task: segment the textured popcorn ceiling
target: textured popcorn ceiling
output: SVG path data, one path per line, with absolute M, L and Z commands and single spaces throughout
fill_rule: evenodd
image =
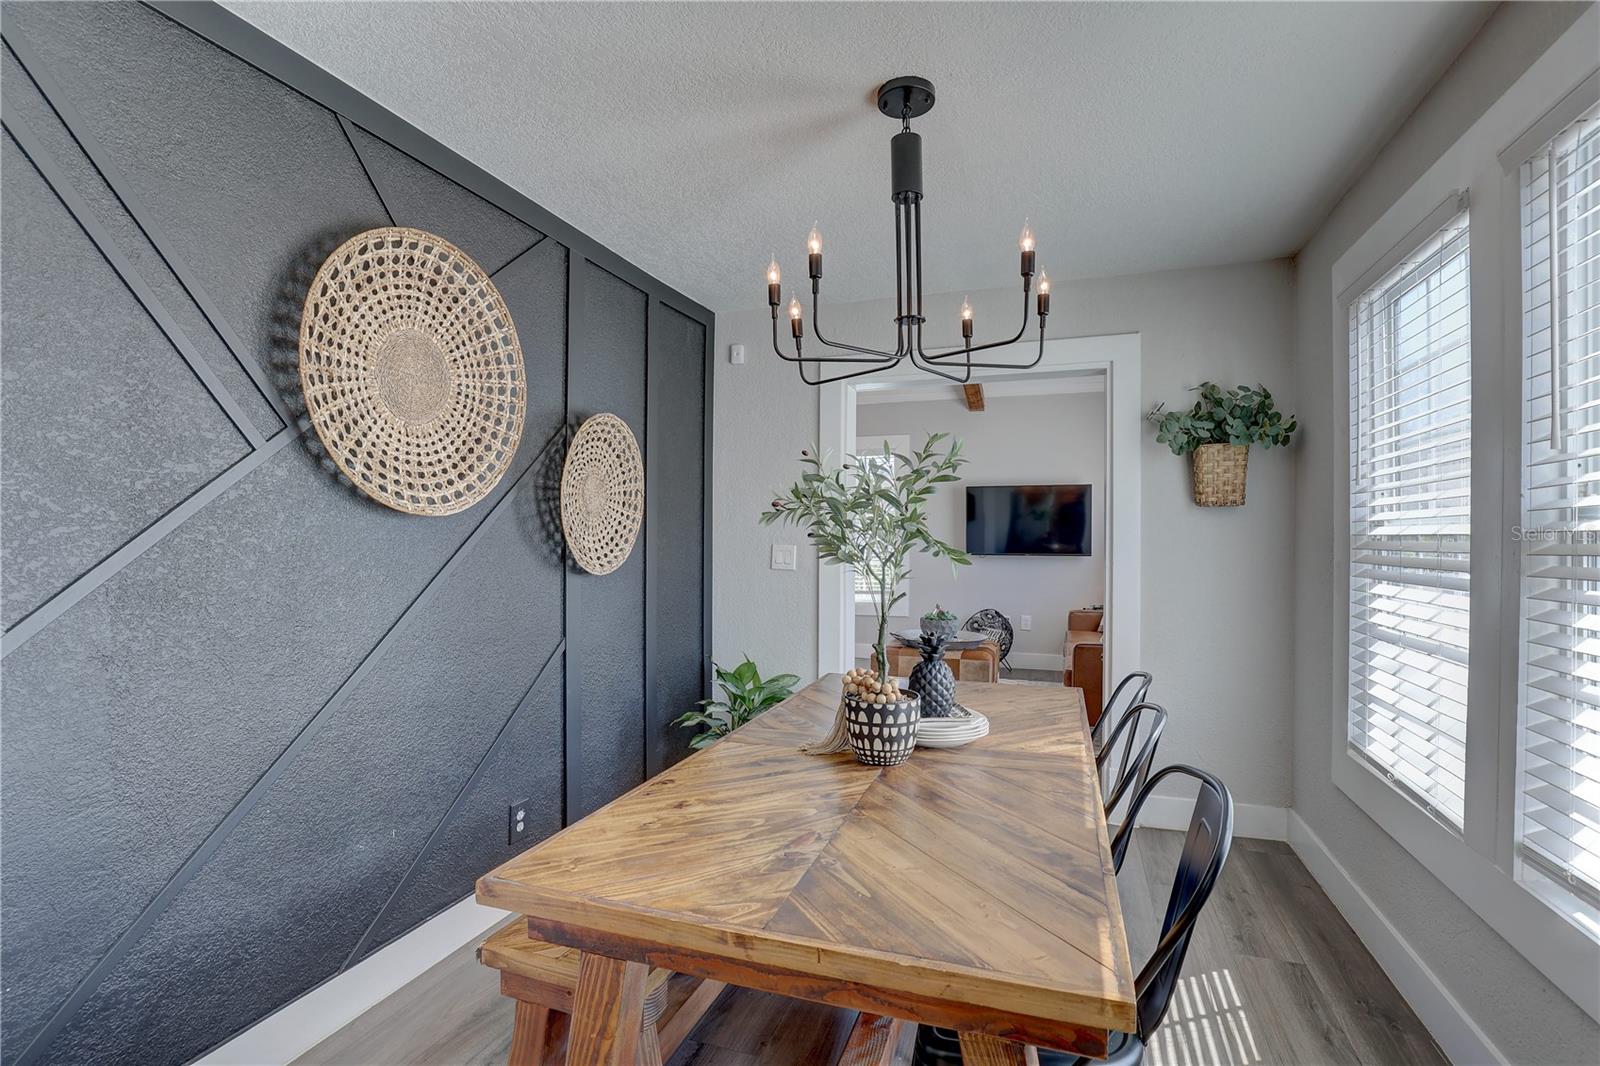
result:
M 804 279 L 804 234 L 818 219 L 826 241 L 825 297 L 839 302 L 893 294 L 888 142 L 896 126 L 871 106 L 877 84 L 895 75 L 920 74 L 937 84 L 938 106 L 913 127 L 925 137 L 925 283 L 929 292 L 998 288 L 1016 274 L 1016 232 L 1031 215 L 1043 267 L 1060 276 L 1100 276 L 1276 257 L 1296 252 L 1357 173 L 1487 17 L 1490 3 L 896 4 L 276 3 L 227 0 L 228 7 L 655 275 L 719 311 L 764 304 L 763 266 L 775 250 L 789 279 Z

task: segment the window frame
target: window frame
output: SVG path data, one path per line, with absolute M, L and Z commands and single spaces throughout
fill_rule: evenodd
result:
M 1395 780 L 1374 756 L 1353 751 L 1349 675 L 1352 665 L 1350 650 L 1350 602 L 1353 597 L 1350 567 L 1350 425 L 1353 415 L 1347 389 L 1344 423 L 1343 509 L 1344 519 L 1342 526 L 1344 564 L 1339 586 L 1343 591 L 1344 639 L 1340 669 L 1345 680 L 1346 712 L 1344 733 L 1335 743 L 1352 761 L 1396 791 L 1451 835 L 1461 835 L 1466 829 L 1457 829 L 1444 813 L 1433 811 L 1415 789 Z M 1350 318 L 1357 304 L 1375 285 L 1437 238 L 1443 229 L 1461 215 L 1468 215 L 1465 231 L 1471 249 L 1474 229 L 1467 195 L 1460 191 L 1451 194 L 1339 295 L 1339 304 L 1345 328 L 1341 344 L 1347 372 L 1358 354 L 1351 342 Z M 1470 592 L 1472 640 L 1476 640 L 1477 601 Z M 1474 314 L 1471 280 L 1475 275 L 1470 265 L 1468 269 L 1469 320 Z M 1479 396 L 1474 388 L 1470 408 L 1475 432 Z M 1467 773 L 1471 770 L 1471 731 L 1469 707 Z M 1476 350 L 1469 325 L 1469 358 L 1476 360 Z M 1474 590 L 1477 579 L 1474 568 L 1468 572 Z M 1476 561 L 1475 543 L 1469 538 L 1469 550 Z M 1476 365 L 1469 365 L 1469 374 L 1476 375 Z M 1477 471 L 1474 464 L 1472 472 L 1475 481 Z M 1473 447 L 1478 444 L 1474 432 Z
M 885 443 L 897 454 L 906 455 L 911 451 L 911 438 L 909 434 L 867 434 L 855 437 L 854 454 L 858 457 L 869 453 L 880 453 Z M 856 588 L 856 571 L 851 567 L 848 587 L 851 592 L 855 615 L 876 617 L 876 601 L 871 593 L 864 593 Z M 890 610 L 890 618 L 909 618 L 912 579 L 908 577 L 897 588 L 906 596 Z
M 1556 886 L 1524 875 L 1516 850 L 1521 598 L 1520 552 L 1509 536 L 1521 515 L 1523 369 L 1520 165 L 1600 95 L 1600 74 L 1590 53 L 1597 14 L 1592 10 L 1579 20 L 1335 261 L 1332 272 L 1332 350 L 1339 368 L 1350 367 L 1349 308 L 1371 283 L 1436 232 L 1464 200 L 1470 205 L 1472 426 L 1471 614 L 1465 811 L 1460 834 L 1427 813 L 1348 748 L 1349 712 L 1350 396 L 1340 387 L 1323 408 L 1332 439 L 1333 581 L 1331 672 L 1332 778 L 1337 788 L 1588 1014 L 1600 1021 L 1600 940 Z M 1572 71 L 1589 71 L 1574 88 Z
M 1519 883 L 1557 910 L 1582 911 L 1596 930 L 1600 930 L 1600 905 L 1591 893 L 1572 891 L 1554 871 L 1555 863 L 1530 858 L 1519 845 L 1526 798 L 1523 776 L 1525 749 L 1522 710 L 1524 687 L 1522 655 L 1525 644 L 1526 603 L 1523 569 L 1527 558 L 1525 542 L 1514 538 L 1507 551 L 1508 595 L 1515 595 L 1515 646 L 1508 658 L 1510 701 L 1514 713 L 1508 741 L 1512 746 L 1511 771 L 1503 787 L 1509 791 L 1510 822 L 1504 835 L 1508 859 Z M 1516 419 L 1514 428 L 1520 431 L 1526 426 L 1526 348 L 1524 300 L 1528 291 L 1524 274 L 1522 225 L 1523 167 L 1578 118 L 1600 106 L 1600 70 L 1595 71 L 1498 156 L 1516 201 L 1512 206 L 1516 227 L 1515 278 L 1508 276 L 1506 291 L 1506 334 L 1508 347 L 1514 341 Z M 1514 441 L 1516 452 L 1509 502 L 1516 525 L 1526 525 L 1522 489 L 1527 443 L 1519 434 Z

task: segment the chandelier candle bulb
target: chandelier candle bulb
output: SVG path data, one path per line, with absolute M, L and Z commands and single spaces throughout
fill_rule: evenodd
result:
M 1039 286 L 1037 296 L 1037 313 L 1042 318 L 1048 315 L 1049 311 L 1051 285 L 1047 273 L 1041 273 L 1039 279 Z
M 767 269 L 767 274 L 769 306 L 776 308 L 780 302 L 780 292 L 781 272 L 774 256 Z
M 1035 270 L 1036 240 L 1027 219 L 1019 237 L 1019 243 L 1021 254 L 1021 273 L 1023 277 L 1031 276 Z
M 803 315 L 803 309 L 797 298 L 792 298 L 789 307 L 789 312 L 792 336 L 796 339 L 802 338 L 804 332 Z
M 973 309 L 968 299 L 964 298 L 960 314 L 962 335 L 965 340 L 969 340 L 973 337 L 974 317 Z
M 822 262 L 822 240 L 820 232 L 815 223 L 807 238 L 809 275 L 813 280 L 820 279 Z

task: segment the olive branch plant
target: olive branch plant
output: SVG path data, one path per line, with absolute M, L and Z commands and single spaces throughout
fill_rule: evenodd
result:
M 760 516 L 761 525 L 784 522 L 806 527 L 822 561 L 851 567 L 870 576 L 877 622 L 877 680 L 887 682 L 886 634 L 890 612 L 906 595 L 895 591 L 910 574 L 905 562 L 914 549 L 950 560 L 953 567 L 971 564 L 967 553 L 937 538 L 928 527 L 927 503 L 939 485 L 958 482 L 957 472 L 966 462 L 958 438 L 941 447 L 948 434 L 936 432 L 908 455 L 895 454 L 886 444 L 881 455 L 847 456 L 837 467 L 815 449 L 802 451 L 801 462 L 809 469 Z

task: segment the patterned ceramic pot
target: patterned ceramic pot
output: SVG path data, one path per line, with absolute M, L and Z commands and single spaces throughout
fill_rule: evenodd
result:
M 920 628 L 925 637 L 931 640 L 947 642 L 953 639 L 958 631 L 956 619 L 940 619 L 925 615 L 920 620 Z
M 846 724 L 853 753 L 858 761 L 866 765 L 887 766 L 898 765 L 908 759 L 915 747 L 916 732 L 920 714 L 920 699 L 915 693 L 903 692 L 901 700 L 878 704 L 865 697 L 846 695 L 842 698 Z

